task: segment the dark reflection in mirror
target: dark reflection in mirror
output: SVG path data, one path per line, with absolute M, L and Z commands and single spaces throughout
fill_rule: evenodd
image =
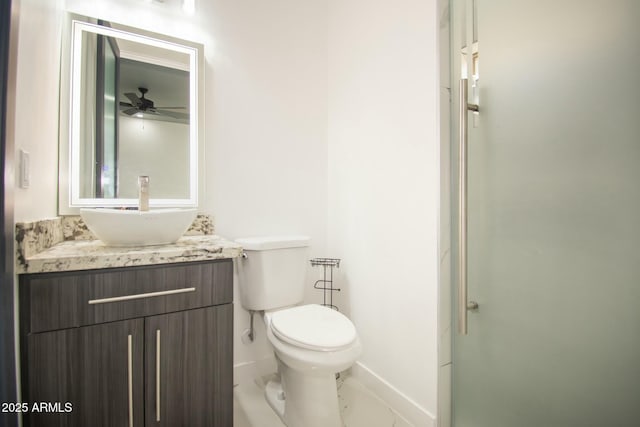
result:
M 97 35 L 96 100 L 95 179 L 95 197 L 102 198 L 117 198 L 117 190 L 116 167 L 118 143 L 118 105 L 116 101 L 118 96 L 120 61 L 120 55 L 116 40 L 112 37 Z

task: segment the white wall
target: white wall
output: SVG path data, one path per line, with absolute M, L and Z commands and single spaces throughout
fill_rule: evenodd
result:
M 17 152 L 22 149 L 30 153 L 31 183 L 28 189 L 16 188 L 14 218 L 16 222 L 22 222 L 55 217 L 57 213 L 58 151 L 58 107 L 61 23 L 61 1 L 20 0 L 19 40 L 17 69 L 15 141 L 16 157 L 16 184 L 19 168 Z
M 359 0 L 329 0 L 328 62 L 329 234 L 329 251 L 343 258 L 341 279 L 348 292 L 347 298 L 351 315 L 363 343 L 364 353 L 359 362 L 367 373 L 379 377 L 415 403 L 426 421 L 437 412 L 437 249 L 439 173 L 438 165 L 437 100 L 436 0 L 402 0 L 394 2 Z
M 207 72 L 207 160 L 205 209 L 215 214 L 216 232 L 228 238 L 273 234 L 308 234 L 312 239 L 311 256 L 325 256 L 327 184 L 326 119 L 326 3 L 313 0 L 292 1 L 288 0 L 250 1 L 225 0 L 197 3 L 214 34 L 214 51 Z M 236 333 L 235 363 L 251 361 L 272 354 L 264 339 L 265 335 L 261 320 L 257 318 L 258 340 L 254 345 L 244 345 Z M 236 329 L 240 332 L 248 326 L 248 314 L 237 308 Z M 311 270 L 307 283 L 309 301 L 318 296 L 310 290 L 313 278 Z
M 126 117 L 121 115 L 119 119 L 119 140 L 124 143 L 119 145 L 118 173 L 119 197 L 134 199 L 138 197 L 138 176 L 145 175 L 150 176 L 150 198 L 186 198 L 189 193 L 189 128 L 188 124 L 138 118 L 134 116 Z

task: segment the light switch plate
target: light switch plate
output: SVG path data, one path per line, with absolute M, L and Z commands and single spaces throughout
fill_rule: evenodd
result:
M 29 152 L 19 149 L 19 187 L 24 189 L 29 188 L 30 182 L 30 161 Z

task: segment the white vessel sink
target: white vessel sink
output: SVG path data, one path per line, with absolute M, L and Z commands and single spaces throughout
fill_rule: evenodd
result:
M 89 229 L 104 243 L 110 246 L 141 246 L 156 245 L 172 243 L 178 240 L 190 226 L 195 218 L 197 213 L 196 209 L 155 209 L 143 212 L 135 210 L 126 210 L 107 208 L 92 208 L 90 209 L 81 209 L 80 214 Z

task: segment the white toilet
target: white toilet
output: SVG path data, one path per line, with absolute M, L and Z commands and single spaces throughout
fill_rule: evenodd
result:
M 261 237 L 237 239 L 244 249 L 246 257 L 239 260 L 239 284 L 241 305 L 248 310 L 263 311 L 268 340 L 273 346 L 281 379 L 268 382 L 264 395 L 269 404 L 288 427 L 342 427 L 339 409 L 335 374 L 350 367 L 361 354 L 361 345 L 354 326 L 348 318 L 335 310 L 315 304 L 301 305 L 304 293 L 304 278 L 307 265 L 309 238 L 302 236 L 286 236 L 282 237 Z

